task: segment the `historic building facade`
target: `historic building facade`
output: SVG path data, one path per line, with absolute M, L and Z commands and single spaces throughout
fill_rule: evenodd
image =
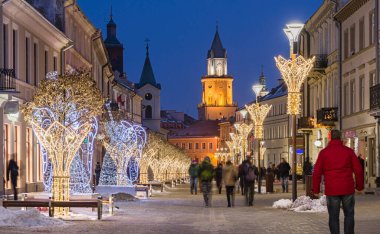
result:
M 203 76 L 201 80 L 202 84 L 202 102 L 198 106 L 198 118 L 201 120 L 215 120 L 233 117 L 237 107 L 233 100 L 233 77 L 228 74 L 227 65 L 227 51 L 222 45 L 218 30 L 217 29 L 210 49 L 207 56 L 207 75 Z
M 0 63 L 2 67 L 0 78 L 1 82 L 0 93 L 0 125 L 3 129 L 0 133 L 0 194 L 4 194 L 5 190 L 10 190 L 11 186 L 9 182 L 3 184 L 4 178 L 9 160 L 14 157 L 19 167 L 18 188 L 19 192 L 28 192 L 42 190 L 42 163 L 40 147 L 32 131 L 32 128 L 25 122 L 21 113 L 19 112 L 18 105 L 31 100 L 35 89 L 49 71 L 61 71 L 63 50 L 72 42 L 67 36 L 45 18 L 32 6 L 27 2 L 23 0 L 11 0 L 3 3 L 0 9 L 0 15 L 2 27 L 0 38 L 0 43 L 1 53 Z M 4 70 L 5 69 L 12 69 L 12 72 Z

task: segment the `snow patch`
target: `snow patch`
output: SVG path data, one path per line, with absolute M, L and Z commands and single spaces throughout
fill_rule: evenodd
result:
M 312 212 L 316 213 L 323 212 L 327 212 L 327 207 L 326 196 L 322 196 L 321 198 L 317 199 L 311 199 L 310 197 L 306 196 L 299 196 L 293 203 L 291 200 L 287 199 L 281 199 L 278 201 L 274 202 L 273 207 L 272 205 L 273 208 L 286 209 L 291 210 L 297 212 Z
M 64 225 L 65 223 L 64 221 L 57 219 L 45 216 L 46 215 L 41 214 L 35 209 L 30 209 L 25 211 L 23 210 L 11 210 L 0 207 L 0 227 L 38 227 L 45 226 L 60 225 Z

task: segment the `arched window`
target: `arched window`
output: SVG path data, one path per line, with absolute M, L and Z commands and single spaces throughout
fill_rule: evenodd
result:
M 145 118 L 150 119 L 152 118 L 152 108 L 149 104 L 148 106 L 146 106 L 145 114 Z

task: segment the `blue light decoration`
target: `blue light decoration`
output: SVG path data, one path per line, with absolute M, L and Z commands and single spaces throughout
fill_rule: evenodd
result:
M 107 152 L 106 153 L 103 162 L 102 170 L 100 176 L 99 185 L 131 186 L 138 180 L 139 174 L 139 164 L 142 156 L 142 152 L 147 140 L 147 135 L 145 129 L 140 125 L 123 120 L 115 121 L 111 112 L 110 104 L 108 102 L 106 106 L 108 110 L 110 120 L 104 124 L 106 136 L 100 136 L 100 137 Z

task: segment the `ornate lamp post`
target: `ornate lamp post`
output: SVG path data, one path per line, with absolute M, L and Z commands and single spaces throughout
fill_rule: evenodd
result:
M 284 30 L 291 44 L 291 53 L 290 55 L 291 59 L 287 60 L 281 56 L 275 57 L 276 65 L 280 71 L 285 82 L 288 88 L 288 104 L 287 113 L 292 116 L 292 161 L 293 159 L 292 168 L 292 197 L 293 201 L 296 200 L 297 196 L 296 169 L 297 168 L 296 151 L 296 116 L 300 113 L 301 95 L 300 90 L 305 78 L 306 78 L 313 66 L 316 57 L 310 59 L 306 59 L 301 56 L 297 57 L 293 47 L 296 42 L 297 44 L 299 33 L 304 25 L 296 24 L 298 25 L 287 25 L 287 28 Z
M 241 150 L 242 154 L 239 160 L 239 163 L 242 163 L 243 156 L 245 158 L 247 150 L 247 140 L 248 136 L 251 131 L 253 127 L 253 124 L 248 124 L 243 122 L 241 123 L 235 123 L 234 126 L 237 131 L 238 134 L 237 134 L 240 140 L 241 144 Z
M 261 165 L 260 155 L 261 141 L 263 137 L 263 123 L 268 113 L 272 106 L 273 105 L 264 104 L 266 105 L 260 105 L 260 103 L 258 103 L 258 97 L 263 87 L 262 85 L 253 85 L 252 89 L 255 93 L 256 97 L 256 103 L 250 105 L 246 105 L 246 109 L 250 114 L 253 120 L 254 124 L 254 137 L 257 141 L 258 157 L 258 166 L 260 171 Z M 261 183 L 260 172 L 259 175 L 258 192 L 261 193 Z

